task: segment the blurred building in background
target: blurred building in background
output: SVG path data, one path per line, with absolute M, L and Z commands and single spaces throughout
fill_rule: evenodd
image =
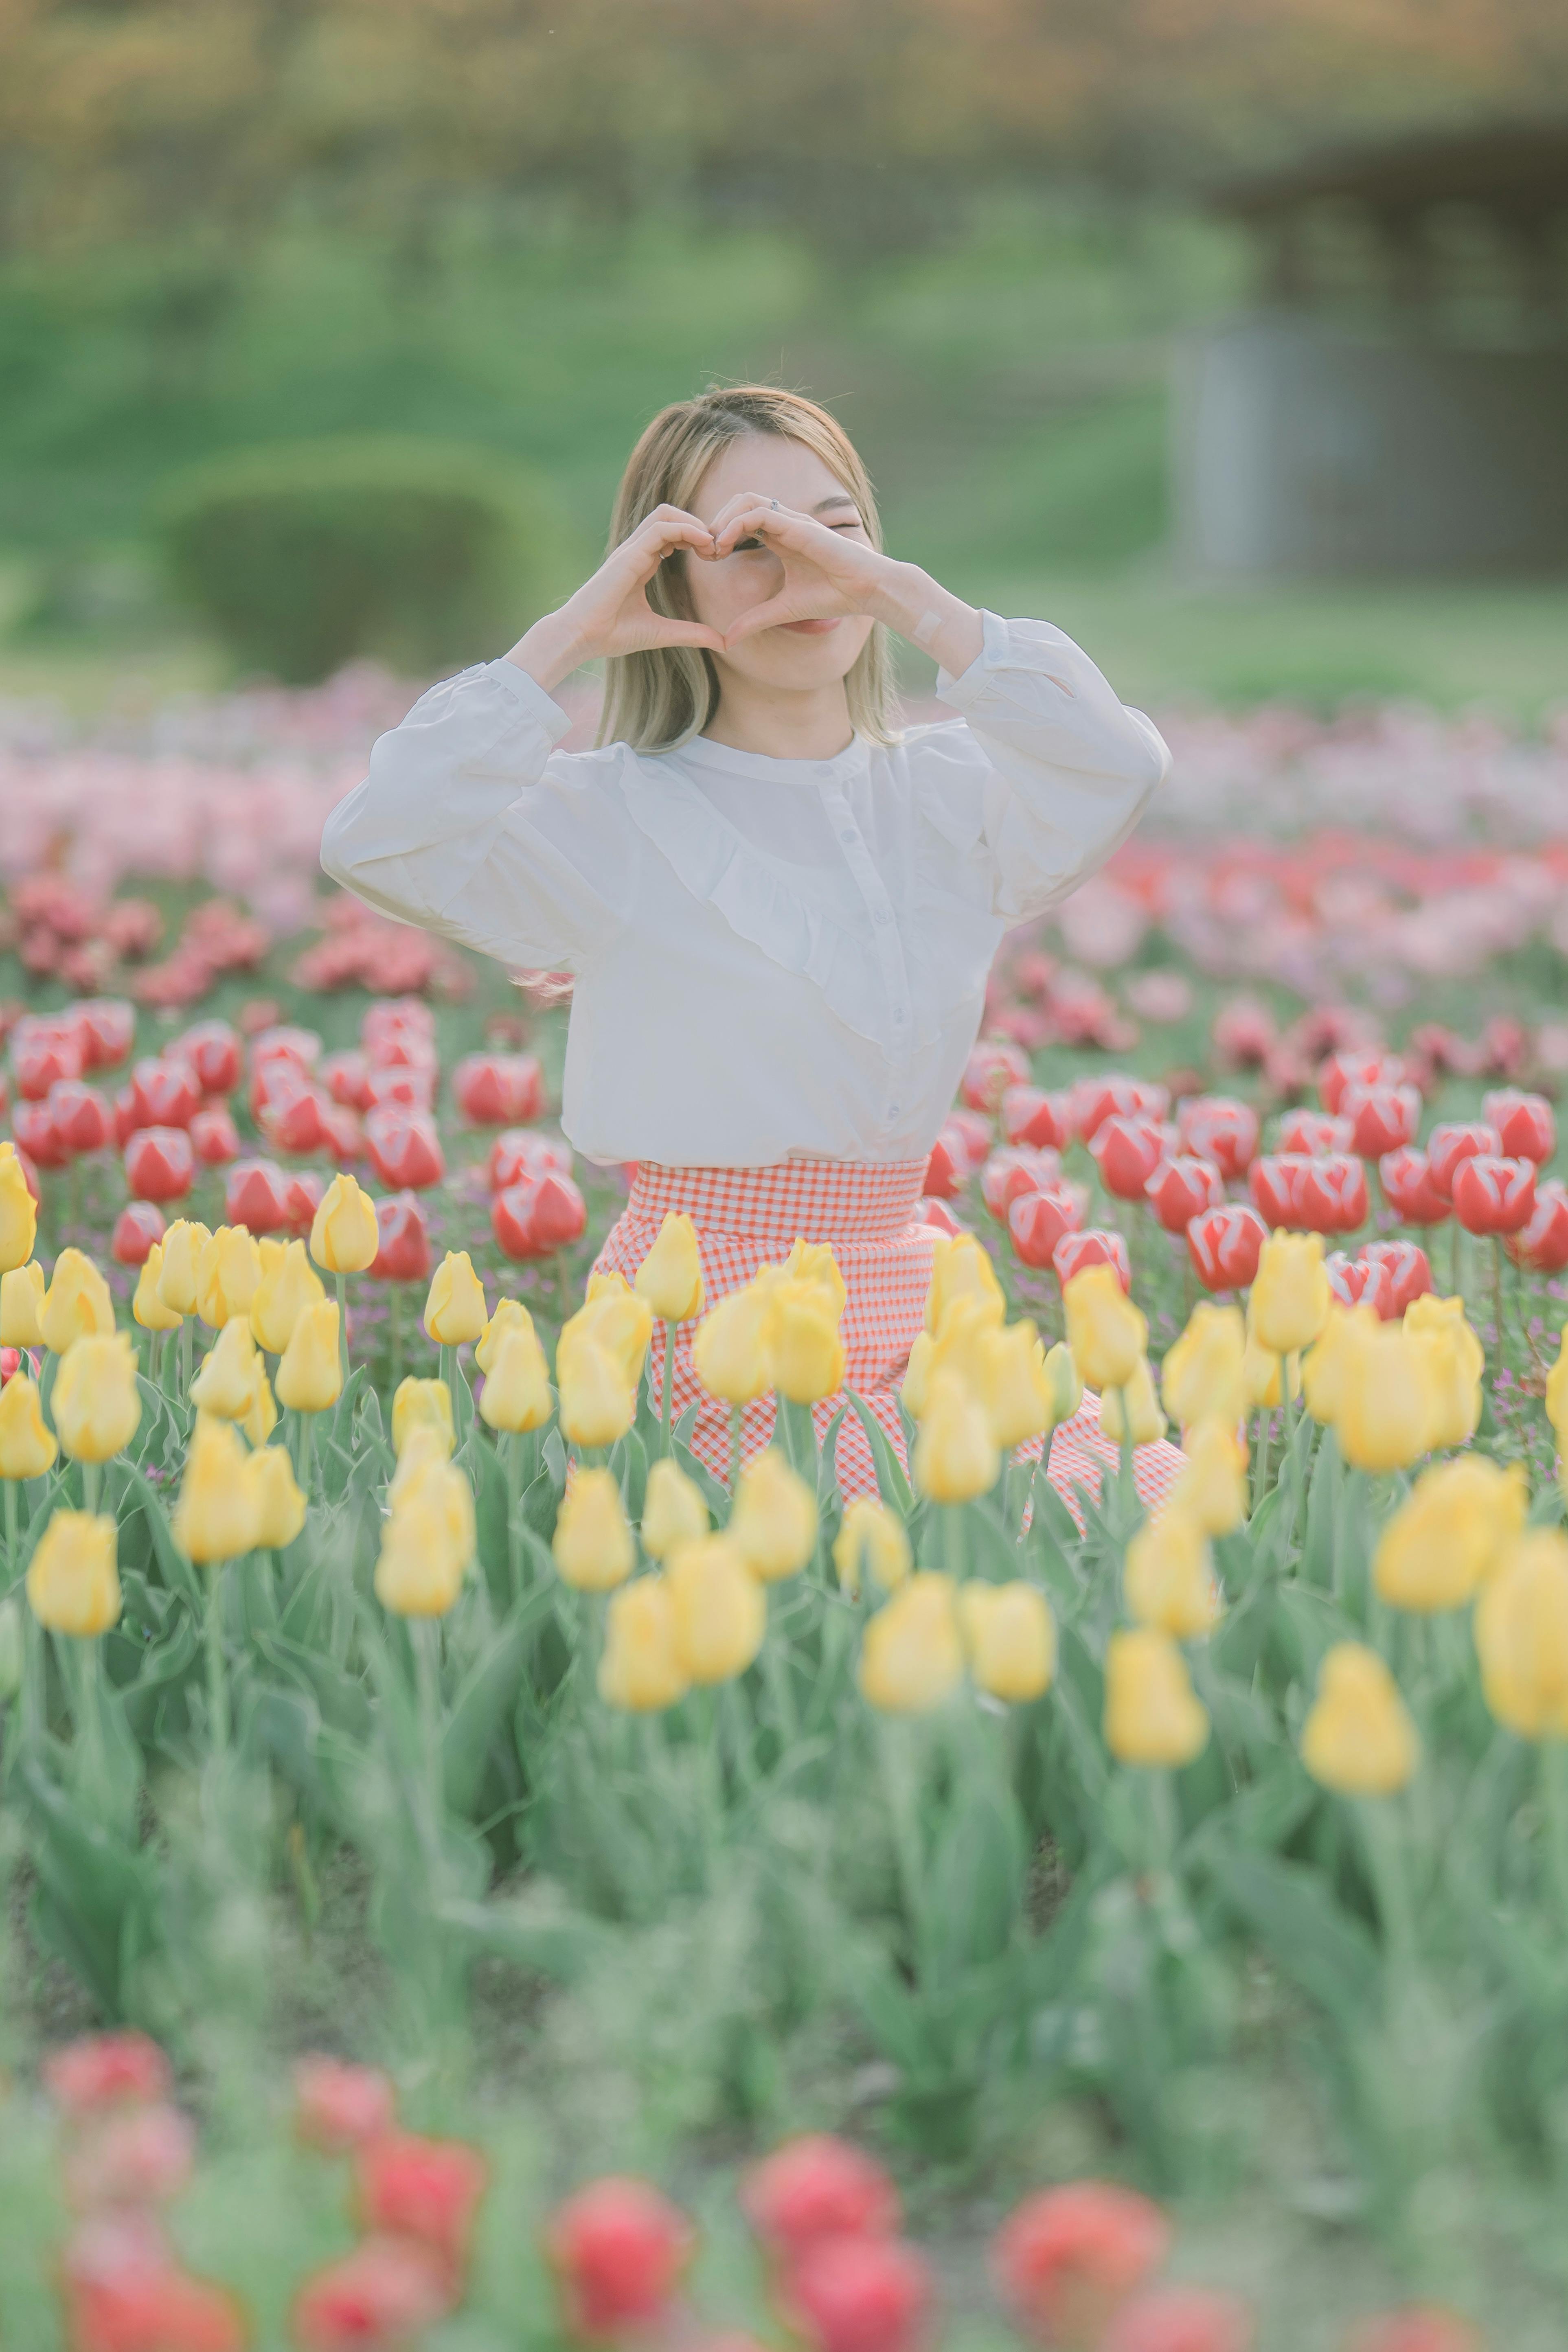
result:
M 1173 407 L 1177 549 L 1187 570 L 1211 575 L 1526 573 L 1568 569 L 1568 121 L 1390 142 L 1230 184 L 1215 198 L 1215 209 L 1244 225 L 1257 242 L 1263 287 L 1258 307 L 1181 341 Z

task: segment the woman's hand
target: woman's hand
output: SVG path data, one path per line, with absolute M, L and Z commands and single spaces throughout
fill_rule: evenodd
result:
M 728 628 L 723 643 L 725 651 L 763 630 L 804 620 L 862 614 L 881 622 L 928 650 L 954 677 L 980 654 L 983 637 L 980 615 L 916 566 L 896 562 L 874 549 L 860 525 L 837 526 L 759 496 L 741 493 L 713 518 L 714 551 L 720 561 L 754 541 L 782 565 L 783 578 L 773 593 L 750 608 Z
M 722 653 L 724 641 L 717 631 L 693 621 L 671 618 L 655 612 L 646 592 L 660 564 L 671 554 L 685 549 L 703 560 L 712 560 L 716 549 L 710 528 L 682 509 L 661 505 L 608 555 L 599 569 L 561 608 L 535 624 L 507 656 L 549 691 L 587 660 L 669 646 L 694 646 Z

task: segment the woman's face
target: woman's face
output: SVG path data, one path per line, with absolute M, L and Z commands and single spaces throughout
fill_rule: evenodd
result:
M 811 516 L 863 544 L 870 544 L 855 501 L 820 457 L 802 444 L 779 435 L 746 435 L 729 443 L 710 465 L 690 503 L 690 512 L 709 523 L 738 495 L 757 495 Z M 713 656 L 721 675 L 728 668 L 752 684 L 810 691 L 847 677 L 875 625 L 867 615 L 774 625 L 742 640 L 730 654 Z M 762 542 L 744 541 L 727 557 L 712 562 L 689 553 L 683 560 L 693 616 L 723 635 L 748 610 L 779 593 L 784 566 Z

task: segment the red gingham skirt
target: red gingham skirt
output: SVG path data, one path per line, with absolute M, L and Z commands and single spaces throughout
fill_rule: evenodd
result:
M 802 1160 L 755 1169 L 675 1168 L 640 1162 L 627 1206 L 608 1234 L 594 1270 L 616 1270 L 631 1281 L 670 1210 L 689 1214 L 696 1225 L 707 1307 L 751 1281 L 764 1264 L 784 1262 L 796 1239 L 830 1244 L 848 1294 L 841 1328 L 846 1354 L 846 1382 L 877 1419 L 906 1468 L 905 1436 L 897 1400 L 910 1348 L 922 1326 L 937 1231 L 920 1217 L 926 1161 L 880 1164 Z M 1098 1399 L 1087 1394 L 1079 1412 L 1054 1433 L 1047 1474 L 1077 1517 L 1076 1482 L 1098 1497 L 1103 1471 L 1119 1464 L 1120 1448 L 1100 1433 Z M 675 1419 L 699 1404 L 690 1442 L 700 1459 L 721 1480 L 729 1475 L 731 1409 L 702 1388 L 691 1363 L 692 1322 L 677 1329 L 673 1391 Z M 839 1426 L 834 1463 L 845 1499 L 878 1490 L 871 1446 L 852 1408 Z M 1134 1475 L 1139 1496 L 1152 1511 L 1165 1500 L 1184 1463 L 1175 1447 L 1163 1444 L 1135 1449 Z M 742 1458 L 748 1461 L 769 1443 L 776 1411 L 771 1394 L 742 1409 Z M 653 1397 L 662 1397 L 664 1325 L 656 1322 L 648 1366 Z M 819 1444 L 845 1398 L 843 1391 L 812 1407 Z M 1016 1458 L 1039 1458 L 1038 1439 Z

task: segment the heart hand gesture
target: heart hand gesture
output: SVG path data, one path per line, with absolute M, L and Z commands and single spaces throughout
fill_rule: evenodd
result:
M 713 520 L 713 553 L 721 561 L 736 552 L 764 552 L 782 577 L 769 594 L 731 625 L 723 640 L 726 650 L 760 631 L 799 621 L 861 615 L 885 619 L 894 565 L 872 546 L 862 527 L 838 528 L 757 495 L 743 493 L 730 500 Z

